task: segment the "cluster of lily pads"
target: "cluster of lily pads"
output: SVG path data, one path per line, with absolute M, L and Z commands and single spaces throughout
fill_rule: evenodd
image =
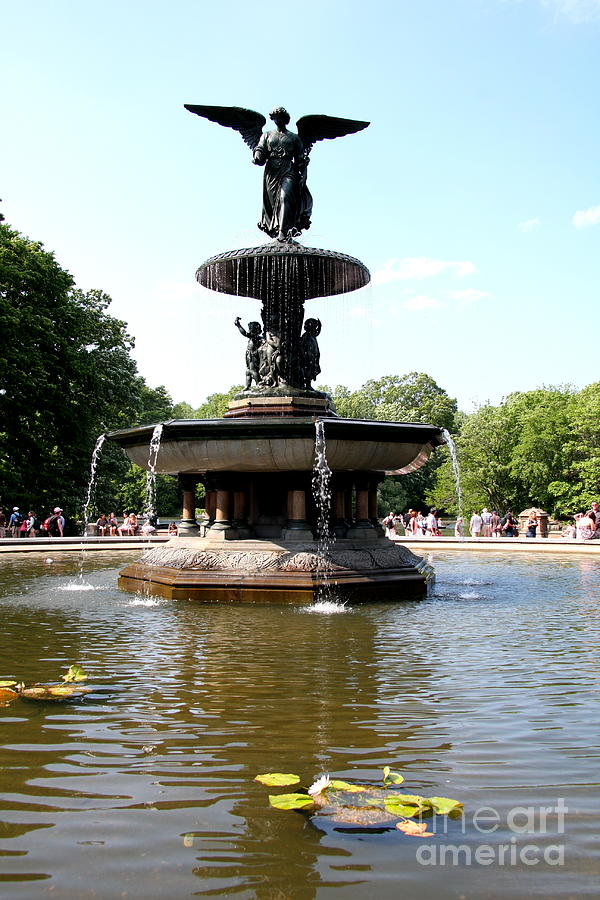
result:
M 62 683 L 38 683 L 27 686 L 22 682 L 9 678 L 0 678 L 0 706 L 6 706 L 20 698 L 37 701 L 58 701 L 76 698 L 91 691 L 91 687 L 80 684 L 87 679 L 87 674 L 80 665 L 71 665 L 66 673 L 62 675 Z
M 301 792 L 269 795 L 269 804 L 275 808 L 285 810 L 299 810 L 305 813 L 329 816 L 337 823 L 348 825 L 370 826 L 393 825 L 399 830 L 411 836 L 422 837 L 432 836 L 433 832 L 427 830 L 427 823 L 415 820 L 434 815 L 459 816 L 464 806 L 460 801 L 445 797 L 425 797 L 418 795 L 401 793 L 395 787 L 404 781 L 403 776 L 386 766 L 383 770 L 382 786 L 377 785 L 355 784 L 322 776 L 309 787 Z M 255 780 L 270 787 L 283 787 L 298 784 L 301 779 L 295 774 L 267 773 L 255 776 Z

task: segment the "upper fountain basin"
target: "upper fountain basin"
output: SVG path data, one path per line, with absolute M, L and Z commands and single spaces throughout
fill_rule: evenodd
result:
M 197 269 L 196 278 L 202 286 L 218 292 L 267 300 L 272 293 L 284 290 L 290 294 L 290 299 L 299 298 L 303 301 L 312 298 L 329 296 L 354 291 L 370 283 L 370 273 L 361 261 L 345 254 L 314 248 L 305 247 L 294 241 L 282 242 L 276 240 L 264 245 L 221 253 L 209 259 Z
M 315 456 L 315 421 L 325 422 L 326 451 L 329 467 L 334 471 L 364 471 L 404 474 L 419 468 L 425 463 L 434 448 L 445 443 L 440 428 L 424 424 L 310 417 L 304 418 L 265 417 L 257 419 L 172 420 L 164 423 L 156 467 L 157 472 L 166 474 L 222 472 L 226 471 L 251 472 L 311 471 Z M 148 468 L 149 445 L 155 425 L 147 425 L 113 432 L 107 435 L 122 447 L 131 461 L 143 468 Z

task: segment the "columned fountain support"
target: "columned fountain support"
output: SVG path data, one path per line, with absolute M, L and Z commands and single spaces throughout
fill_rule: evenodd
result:
M 198 534 L 200 530 L 196 517 L 196 488 L 198 480 L 197 476 L 185 474 L 179 474 L 179 481 L 182 492 L 182 516 L 178 526 L 178 534 L 181 536 L 194 536 Z

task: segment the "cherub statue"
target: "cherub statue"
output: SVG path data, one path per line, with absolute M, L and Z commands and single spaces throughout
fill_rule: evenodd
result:
M 263 209 L 259 228 L 280 241 L 289 240 L 309 228 L 312 209 L 312 198 L 306 184 L 306 171 L 312 146 L 317 141 L 336 138 L 363 130 L 370 123 L 322 115 L 304 116 L 296 122 L 297 134 L 286 129 L 291 117 L 283 107 L 277 107 L 269 114 L 276 127 L 265 133 L 261 132 L 267 120 L 258 112 L 237 107 L 222 107 L 185 104 L 186 109 L 221 125 L 237 130 L 253 152 L 253 163 L 265 167 L 263 187 Z
M 265 333 L 265 338 L 260 348 L 259 356 L 260 360 L 260 374 L 262 383 L 267 386 L 276 386 L 285 385 L 282 368 L 281 338 L 277 335 L 267 330 Z
M 301 336 L 300 341 L 300 356 L 303 380 L 305 389 L 310 390 L 312 381 L 315 380 L 321 371 L 320 366 L 320 351 L 318 345 L 317 338 L 320 334 L 322 325 L 320 319 L 308 318 L 304 324 L 304 332 Z
M 262 328 L 261 324 L 256 321 L 249 322 L 247 331 L 242 327 L 240 317 L 237 316 L 234 323 L 242 335 L 248 339 L 246 351 L 246 381 L 245 390 L 250 389 L 253 380 L 258 385 L 261 379 L 259 374 L 260 362 L 260 348 L 263 343 Z

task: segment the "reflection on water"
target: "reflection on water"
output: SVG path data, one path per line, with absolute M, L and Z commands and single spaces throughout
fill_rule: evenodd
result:
M 41 558 L 3 556 L 0 570 L 1 674 L 28 681 L 56 679 L 69 663 L 80 662 L 90 674 L 96 692 L 73 704 L 37 704 L 20 700 L 0 711 L 0 877 L 6 897 L 56 896 L 62 898 L 233 895 L 243 898 L 331 898 L 595 896 L 598 872 L 597 828 L 598 718 L 593 711 L 598 689 L 599 583 L 595 565 L 584 559 L 436 555 L 437 582 L 433 594 L 421 602 L 336 609 L 200 605 L 118 593 L 115 574 L 132 553 L 87 560 L 84 580 L 93 590 L 71 589 L 79 560 L 58 555 L 51 567 Z M 404 772 L 407 791 L 462 798 L 468 815 L 431 840 L 468 846 L 536 844 L 540 852 L 561 840 L 565 847 L 564 866 L 504 862 L 485 866 L 421 865 L 417 859 L 418 841 L 395 832 L 353 834 L 325 824 L 322 831 L 299 814 L 270 809 L 267 789 L 252 780 L 259 771 L 296 772 L 306 785 L 324 771 L 341 778 L 377 780 L 385 763 Z M 554 816 L 547 834 L 517 834 L 508 824 L 514 807 L 553 807 L 562 796 L 568 808 L 564 835 L 557 835 Z M 499 827 L 491 834 L 480 835 L 472 825 L 472 812 L 484 806 L 496 809 Z

